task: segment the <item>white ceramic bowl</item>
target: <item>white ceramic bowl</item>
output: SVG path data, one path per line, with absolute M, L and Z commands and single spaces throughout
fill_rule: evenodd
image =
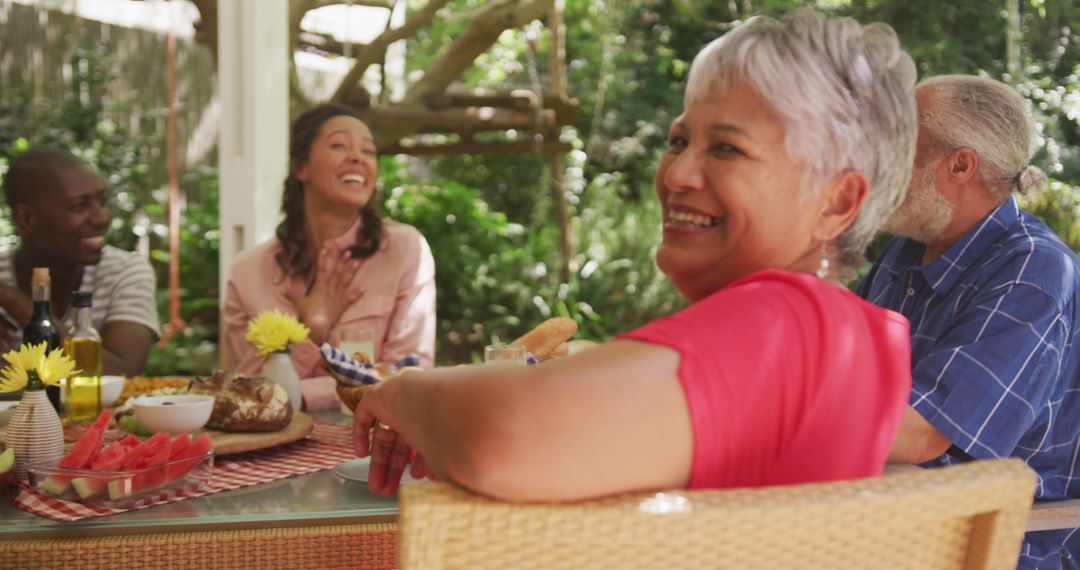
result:
M 119 397 L 122 392 L 126 380 L 125 376 L 109 375 L 101 377 L 101 403 L 102 407 L 111 407 Z
M 163 431 L 173 435 L 192 432 L 204 426 L 209 419 L 213 409 L 214 397 L 206 395 L 165 395 L 163 396 L 142 396 L 135 399 L 133 405 L 135 416 L 143 427 L 152 432 Z

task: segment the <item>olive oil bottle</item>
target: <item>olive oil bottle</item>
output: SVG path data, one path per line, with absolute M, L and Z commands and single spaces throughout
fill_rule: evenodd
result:
M 75 292 L 72 297 L 75 310 L 74 322 L 64 342 L 65 353 L 73 360 L 78 371 L 67 379 L 65 389 L 66 414 L 69 420 L 74 423 L 90 422 L 97 418 L 101 410 L 102 347 L 100 335 L 93 327 L 91 312 L 91 294 L 87 292 Z

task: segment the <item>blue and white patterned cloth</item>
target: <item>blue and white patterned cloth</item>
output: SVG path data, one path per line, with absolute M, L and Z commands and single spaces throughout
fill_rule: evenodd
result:
M 323 360 L 330 372 L 344 384 L 357 386 L 377 383 L 383 378 L 374 370 L 376 367 L 387 368 L 393 373 L 402 368 L 410 366 L 420 366 L 420 360 L 418 355 L 411 353 L 399 359 L 395 365 L 391 366 L 361 363 L 345 352 L 327 343 L 323 343 L 320 348 Z M 541 361 L 531 353 L 527 353 L 527 364 L 537 364 Z
M 324 362 L 333 375 L 345 384 L 358 386 L 376 383 L 383 378 L 374 370 L 377 366 L 387 368 L 382 365 L 361 363 L 345 352 L 326 343 L 322 343 L 320 349 Z M 414 354 L 408 354 L 397 361 L 396 365 L 389 366 L 391 373 L 408 366 L 420 366 L 420 358 Z
M 955 444 L 945 455 L 927 464 L 933 466 L 1011 456 L 1022 458 L 1039 474 L 1036 499 L 1051 500 L 1080 497 L 1080 348 L 1075 346 L 1080 330 L 1080 261 L 1047 226 L 1009 199 L 959 242 L 924 267 L 921 263 L 924 245 L 909 239 L 893 238 L 860 287 L 859 294 L 871 302 L 904 314 L 911 322 L 913 377 L 912 406 Z M 1080 568 L 1080 529 L 1027 533 L 1020 560 L 1019 568 Z

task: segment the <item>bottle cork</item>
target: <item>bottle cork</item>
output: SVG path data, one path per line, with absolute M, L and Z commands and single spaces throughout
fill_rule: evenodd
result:
M 48 267 L 33 267 L 32 282 L 32 286 L 36 287 L 43 286 L 48 286 L 50 283 L 50 271 Z

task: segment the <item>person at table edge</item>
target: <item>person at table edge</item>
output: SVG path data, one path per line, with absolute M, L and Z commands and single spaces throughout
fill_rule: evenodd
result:
M 424 462 L 413 463 L 414 476 L 425 469 L 484 494 L 511 500 L 577 499 L 634 490 L 776 485 L 880 475 L 910 389 L 909 328 L 904 317 L 861 300 L 837 282 L 839 273 L 853 269 L 884 218 L 902 202 L 911 172 L 917 124 L 914 100 L 915 67 L 889 26 L 826 18 L 811 10 L 800 10 L 781 21 L 755 17 L 707 46 L 694 58 L 688 78 L 684 112 L 675 120 L 654 180 L 665 224 L 656 262 L 692 305 L 594 349 L 534 366 L 471 366 L 409 372 L 368 388 L 358 407 L 353 429 L 360 455 L 372 454 L 369 489 L 385 494 L 395 491 L 413 445 Z
M 333 408 L 339 403 L 334 381 L 320 366 L 319 347 L 324 341 L 336 345 L 351 333 L 366 331 L 374 332 L 374 360 L 392 364 L 407 354 L 417 354 L 422 367 L 431 367 L 434 356 L 435 318 L 435 264 L 426 239 L 414 227 L 381 217 L 375 187 L 379 171 L 373 134 L 352 108 L 336 104 L 321 104 L 298 116 L 291 127 L 290 171 L 285 181 L 281 208 L 284 216 L 273 239 L 238 254 L 230 271 L 224 309 L 226 350 L 230 369 L 247 374 L 259 374 L 264 362 L 246 337 L 248 322 L 264 310 L 277 309 L 297 316 L 311 330 L 309 341 L 291 347 L 290 357 L 300 377 L 305 407 L 310 410 Z
M 1080 316 L 1080 263 L 1074 253 L 1040 220 L 1019 208 L 1012 191 L 1024 192 L 1045 184 L 1043 172 L 1031 165 L 1033 126 L 1023 98 L 1010 86 L 988 78 L 958 75 L 929 78 L 916 88 L 920 125 L 913 180 L 905 203 L 885 227 L 897 235 L 889 243 L 858 290 L 866 300 L 902 313 L 911 320 L 913 391 L 890 460 L 934 466 L 1011 456 L 1022 458 L 1040 475 L 1035 499 L 1048 500 L 1080 497 L 1080 353 L 1076 345 Z M 1080 568 L 1080 529 L 1027 533 L 1020 557 L 1020 568 Z
M 111 219 L 108 207 L 108 190 L 91 166 L 67 150 L 39 145 L 13 159 L 3 182 L 3 195 L 9 207 L 19 240 L 16 247 L 0 247 L 0 323 L 3 329 L 4 350 L 14 349 L 21 340 L 21 332 L 31 317 L 31 277 L 34 266 L 50 268 L 50 305 L 63 337 L 71 326 L 75 311 L 71 308 L 73 290 L 92 294 L 92 321 L 102 338 L 104 374 L 138 375 L 142 373 L 152 342 L 161 334 L 155 298 L 156 280 L 150 261 L 136 253 L 125 251 L 106 244 L 105 238 Z

